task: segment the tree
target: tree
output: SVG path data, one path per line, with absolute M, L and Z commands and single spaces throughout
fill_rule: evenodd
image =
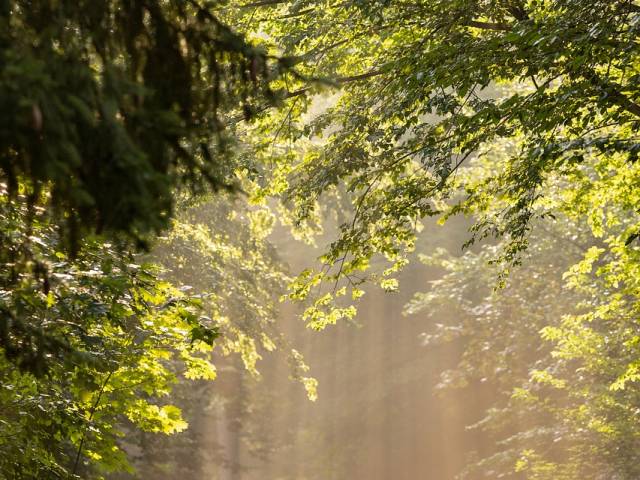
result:
M 102 240 L 84 240 L 73 258 L 62 250 L 58 229 L 46 221 L 46 213 L 42 210 L 26 223 L 27 207 L 18 210 L 6 200 L 0 203 L 0 232 L 20 244 L 31 242 L 30 257 L 48 267 L 48 276 L 30 277 L 20 265 L 2 270 L 0 277 L 0 310 L 6 320 L 0 327 L 3 344 L 0 367 L 0 476 L 4 478 L 98 478 L 109 472 L 133 472 L 127 453 L 139 438 L 182 432 L 188 425 L 171 394 L 176 386 L 183 390 L 195 382 L 206 392 L 206 383 L 217 378 L 216 364 L 222 356 L 236 355 L 244 369 L 256 377 L 260 351 L 290 348 L 291 375 L 301 382 L 311 398 L 315 398 L 315 380 L 309 377 L 301 355 L 291 349 L 275 324 L 275 301 L 286 277 L 265 239 L 274 220 L 267 210 L 247 211 L 225 197 L 186 207 L 162 244 L 157 246 L 153 258 L 141 258 Z
M 243 111 L 250 117 L 253 103 L 275 100 L 275 95 L 269 83 L 287 63 L 271 57 L 220 21 L 214 13 L 214 4 L 189 1 L 102 0 L 98 1 L 27 2 L 6 0 L 0 6 L 0 95 L 4 121 L 0 127 L 0 176 L 14 202 L 23 199 L 31 207 L 45 206 L 53 221 L 58 222 L 72 252 L 77 248 L 79 240 L 88 233 L 123 234 L 139 242 L 167 227 L 172 214 L 175 190 L 186 186 L 195 191 L 231 186 L 233 172 L 223 118 Z
M 632 413 L 639 404 L 635 379 L 638 354 L 632 346 L 638 341 L 635 311 L 639 307 L 636 276 L 638 247 L 625 244 L 638 219 L 628 209 L 636 194 L 627 188 L 636 181 L 638 167 L 622 157 L 598 161 L 596 170 L 589 159 L 569 173 L 570 183 L 558 175 L 545 186 L 546 198 L 554 203 L 536 207 L 542 210 L 552 206 L 558 214 L 554 221 L 535 219 L 531 242 L 521 266 L 511 272 L 503 289 L 491 288 L 500 266 L 490 265 L 501 245 L 485 244 L 458 257 L 447 252 L 431 252 L 422 257 L 426 263 L 443 267 L 443 276 L 407 305 L 407 314 L 426 310 L 433 319 L 441 318 L 439 312 L 456 312 L 449 323 L 433 323 L 424 337 L 426 345 L 462 340 L 466 346 L 458 366 L 442 374 L 441 388 L 445 394 L 457 389 L 489 388 L 498 394 L 485 415 L 470 427 L 483 431 L 484 454 L 469 461 L 468 478 L 527 478 L 536 479 L 611 478 L 630 479 L 638 476 L 637 444 L 639 436 Z M 491 168 L 491 161 L 475 162 L 460 182 L 482 181 L 484 169 Z M 494 213 L 504 208 L 499 202 L 492 207 Z
M 157 234 L 171 228 L 176 200 L 222 189 L 239 190 L 232 129 L 223 124 L 252 117 L 254 106 L 272 105 L 279 98 L 271 83 L 289 66 L 287 60 L 270 55 L 219 20 L 216 3 L 196 1 L 119 0 L 91 1 L 7 1 L 0 1 L 0 159 L 0 458 L 0 476 L 10 478 L 99 478 L 104 472 L 130 469 L 120 438 L 126 430 L 173 433 L 187 428 L 178 408 L 163 400 L 178 378 L 212 380 L 216 372 L 209 355 L 215 344 L 227 353 L 239 352 L 250 370 L 259 357 L 257 343 L 271 341 L 264 316 L 255 324 L 230 321 L 206 292 L 186 293 L 161 278 L 170 276 L 136 255 L 153 244 Z M 252 237 L 249 233 L 257 273 L 272 267 L 263 257 L 262 238 Z M 242 278 L 237 281 L 246 297 L 236 303 L 242 306 L 265 299 L 264 289 L 253 298 Z M 206 236 L 195 237 L 214 249 L 224 240 Z M 305 378 L 305 385 L 313 391 L 313 379 Z M 306 368 L 298 357 L 297 368 Z
M 262 131 L 278 131 L 276 148 L 272 138 L 256 145 L 258 154 L 279 164 L 270 192 L 280 194 L 294 206 L 298 223 L 310 217 L 320 196 L 339 189 L 350 200 L 352 216 L 324 258 L 320 275 L 310 274 L 305 283 L 351 277 L 377 255 L 387 256 L 393 263 L 404 262 L 403 253 L 412 248 L 416 226 L 422 217 L 440 214 L 448 208 L 441 201 L 459 192 L 451 188 L 456 175 L 472 158 L 490 156 L 495 141 L 513 139 L 511 154 L 501 159 L 485 182 L 466 192 L 452 214 L 506 197 L 505 210 L 476 224 L 473 238 L 504 234 L 511 239 L 503 254 L 506 263 L 515 262 L 526 243 L 532 217 L 548 213 L 534 209 L 535 202 L 544 201 L 544 179 L 550 174 L 567 170 L 593 152 L 600 159 L 617 153 L 634 162 L 637 152 L 638 105 L 637 72 L 638 67 L 637 24 L 640 7 L 629 1 L 515 1 L 450 0 L 397 2 L 372 0 L 347 2 L 269 2 L 256 9 L 260 27 L 286 55 L 298 59 L 296 71 L 317 82 L 301 82 L 300 77 L 284 76 L 289 93 L 289 110 L 265 117 Z M 321 83 L 340 87 L 337 99 L 320 114 L 305 116 Z M 296 155 L 289 142 L 297 141 L 304 154 Z
M 171 402 L 181 408 L 190 428 L 177 437 L 160 435 L 140 429 L 129 429 L 124 444 L 135 454 L 131 460 L 136 472 L 114 478 L 143 478 L 171 479 L 181 476 L 196 478 L 213 475 L 223 469 L 241 471 L 249 467 L 234 456 L 234 449 L 221 444 L 211 426 L 217 424 L 230 429 L 238 436 L 235 440 L 260 459 L 281 445 L 273 432 L 263 425 L 269 421 L 264 405 L 270 405 L 278 395 L 269 391 L 270 384 L 262 384 L 261 360 L 265 353 L 287 362 L 290 379 L 298 382 L 312 401 L 317 396 L 315 379 L 311 378 L 301 355 L 292 346 L 282 330 L 278 298 L 286 292 L 287 270 L 269 241 L 276 218 L 267 208 L 249 208 L 246 203 L 230 194 L 219 194 L 212 198 L 183 204 L 168 235 L 156 243 L 150 259 L 164 267 L 163 278 L 184 289 L 191 295 L 202 297 L 203 309 L 219 335 L 215 341 L 211 360 L 221 374 L 216 383 L 179 377 L 171 392 Z
M 49 248 L 75 256 L 88 236 L 116 243 L 120 251 L 136 251 L 148 246 L 154 235 L 169 227 L 176 195 L 180 192 L 203 193 L 208 189 L 237 188 L 230 130 L 225 130 L 223 121 L 237 114 L 249 118 L 253 103 L 273 103 L 277 96 L 270 84 L 288 64 L 246 40 L 218 19 L 213 5 L 196 1 L 180 2 L 112 0 L 95 2 L 35 2 L 3 1 L 0 6 L 0 103 L 5 121 L 0 126 L 0 186 L 4 231 L 0 233 L 0 261 L 11 270 L 3 286 L 10 291 L 28 278 L 46 293 L 52 265 L 39 255 L 33 232 L 41 225 L 58 226 Z M 11 353 L 22 344 L 17 322 L 3 316 L 0 347 Z M 42 359 L 55 348 L 54 340 L 37 357 Z
M 320 205 L 332 194 L 345 202 L 348 217 L 317 269 L 304 271 L 291 288 L 290 298 L 315 298 L 305 316 L 312 328 L 322 328 L 354 312 L 340 303 L 349 290 L 357 297 L 365 270 L 387 290 L 397 288 L 391 276 L 405 264 L 424 216 L 473 215 L 474 223 L 467 246 L 480 241 L 485 253 L 453 262 L 444 287 L 426 295 L 447 300 L 469 285 L 485 289 L 487 310 L 473 326 L 465 322 L 436 333 L 440 339 L 460 329 L 472 339 L 457 376 L 463 380 L 505 362 L 507 354 L 517 356 L 517 367 L 511 375 L 493 379 L 506 390 L 500 406 L 487 417 L 488 428 L 503 433 L 501 423 L 528 411 L 540 413 L 539 421 L 495 449 L 496 456 L 476 469 L 492 479 L 496 472 L 516 478 L 637 478 L 637 433 L 632 419 L 638 406 L 634 385 L 637 380 L 637 241 L 639 220 L 636 201 L 639 104 L 637 35 L 640 7 L 634 1 L 512 0 L 489 2 L 470 0 L 403 1 L 364 1 L 341 2 L 266 2 L 251 13 L 285 55 L 298 59 L 297 77 L 285 76 L 289 109 L 265 115 L 247 135 L 259 156 L 278 165 L 261 194 L 274 194 L 293 207 L 295 225 L 313 221 Z M 493 272 L 506 287 L 511 274 L 517 284 L 534 272 L 544 280 L 528 279 L 519 303 L 502 296 L 494 297 L 473 277 L 490 258 L 501 267 Z M 564 270 L 571 307 L 547 291 L 544 303 L 536 289 L 544 289 L 552 275 L 555 283 Z M 567 250 L 545 252 L 555 260 L 547 272 L 536 256 L 557 242 L 570 243 L 583 239 L 574 258 Z M 532 356 L 525 343 L 540 328 L 547 344 Z M 318 92 L 334 86 L 335 95 L 319 110 Z M 379 272 L 370 266 L 381 256 L 392 264 Z M 546 447 L 551 437 L 565 457 Z M 490 237 L 501 239 L 500 248 L 492 250 Z M 488 346 L 490 354 L 480 359 L 479 346 Z M 260 138 L 259 133 L 277 131 L 276 137 Z M 510 267 L 530 260 L 519 273 Z M 472 167 L 473 162 L 485 162 L 482 169 Z M 540 312 L 546 308 L 552 310 L 546 319 Z M 521 314 L 511 319 L 507 309 Z
M 405 264 L 424 216 L 475 214 L 471 242 L 495 236 L 506 240 L 496 257 L 504 271 L 520 261 L 532 235 L 560 212 L 591 230 L 584 260 L 568 272 L 569 285 L 592 302 L 543 330 L 555 349 L 554 360 L 531 378 L 561 391 L 580 364 L 581 376 L 555 413 L 573 433 L 585 430 L 597 437 L 598 454 L 633 450 L 637 433 L 624 416 L 637 413 L 636 396 L 627 386 L 638 380 L 637 339 L 637 191 L 638 67 L 640 6 L 630 0 L 460 0 L 260 1 L 233 6 L 194 0 L 11 1 L 0 1 L 0 106 L 5 115 L 0 130 L 0 331 L 4 410 L 1 470 L 8 476 L 86 475 L 126 465 L 115 444 L 123 416 L 142 429 L 171 432 L 185 427 L 176 409 L 157 402 L 175 375 L 171 368 L 184 363 L 189 375 L 212 377 L 212 365 L 193 348 L 211 349 L 224 328 L 231 339 L 217 340 L 224 349 L 237 351 L 252 370 L 260 341 L 270 349 L 268 308 L 248 316 L 258 324 L 232 325 L 217 305 L 181 293 L 132 256 L 170 225 L 177 196 L 231 186 L 241 177 L 255 204 L 277 195 L 292 212 L 286 220 L 303 233 L 318 220 L 318 204 L 332 194 L 347 218 L 318 268 L 305 270 L 291 285 L 289 299 L 315 298 L 303 317 L 316 330 L 356 313 L 351 303 L 362 295 L 363 274 L 380 255 L 391 264 L 372 276 L 386 291 L 398 288 L 392 275 Z M 213 278 L 228 280 L 243 300 L 228 311 L 270 301 L 268 288 L 282 281 L 261 245 L 242 240 L 236 249 L 206 226 L 176 223 L 173 237 L 182 255 L 228 264 L 233 275 L 214 269 Z M 517 468 L 537 479 L 586 474 L 575 455 L 562 465 L 530 449 L 523 453 Z M 637 476 L 630 453 L 610 470 L 593 467 L 605 475 Z M 319 110 L 315 93 L 339 86 L 337 97 Z M 242 275 L 248 271 L 267 281 L 257 289 Z M 248 40 L 226 25 L 251 26 Z M 483 169 L 465 170 L 473 159 L 488 161 Z M 314 380 L 299 375 L 313 396 Z M 58 407 L 51 420 L 38 412 Z M 286 102 L 284 109 L 269 109 L 278 99 Z M 238 125 L 244 117 L 258 120 L 250 126 Z M 27 441 L 31 432 L 40 433 L 34 445 Z M 255 212 L 257 225 L 270 219 Z M 180 265 L 175 273 L 194 273 Z M 227 148 L 237 134 L 241 141 Z
M 170 434 L 187 428 L 178 408 L 158 399 L 169 393 L 179 371 L 188 378 L 213 379 L 216 371 L 206 355 L 219 333 L 216 325 L 202 317 L 202 300 L 190 297 L 158 278 L 155 269 L 150 265 L 136 264 L 131 256 L 117 252 L 111 244 L 85 241 L 73 261 L 60 250 L 55 227 L 36 218 L 28 226 L 24 218 L 15 218 L 16 209 L 10 208 L 12 216 L 0 215 L 0 232 L 19 238 L 29 231 L 33 254 L 50 268 L 49 275 L 35 282 L 23 273 L 18 281 L 12 278 L 15 272 L 10 268 L 2 270 L 0 307 L 3 317 L 0 332 L 3 340 L 0 374 L 0 476 L 7 478 L 80 478 L 92 478 L 95 472 L 129 468 L 124 453 L 118 446 L 124 420 L 136 428 Z M 181 368 L 171 368 L 171 359 Z

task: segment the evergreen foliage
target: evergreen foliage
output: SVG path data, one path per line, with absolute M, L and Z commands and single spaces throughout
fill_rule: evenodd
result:
M 31 207 L 44 206 L 61 229 L 72 253 L 78 248 L 80 239 L 88 233 L 124 234 L 140 242 L 167 227 L 173 211 L 175 189 L 185 185 L 196 192 L 206 187 L 229 187 L 232 181 L 223 116 L 244 111 L 249 117 L 253 103 L 274 99 L 268 83 L 283 65 L 236 33 L 212 14 L 214 4 L 191 1 L 126 0 L 72 1 L 6 1 L 0 7 L 0 108 L 3 113 L 0 128 L 0 174 L 15 202 L 19 193 L 26 193 L 24 199 Z
M 177 199 L 222 189 L 239 190 L 232 129 L 225 129 L 225 122 L 251 118 L 254 106 L 270 105 L 278 99 L 270 84 L 288 66 L 287 61 L 269 55 L 222 22 L 216 14 L 218 3 L 191 1 L 0 1 L 0 348 L 0 478 L 103 478 L 107 472 L 132 470 L 121 441 L 126 432 L 177 433 L 188 427 L 178 408 L 165 400 L 176 380 L 214 380 L 216 373 L 210 353 L 216 345 L 223 354 L 238 353 L 254 373 L 260 344 L 276 349 L 269 308 L 271 279 L 253 299 L 246 282 L 281 275 L 265 256 L 260 223 L 250 230 L 243 222 L 239 227 L 254 247 L 250 264 L 256 267 L 242 279 L 231 276 L 232 261 L 249 250 L 224 245 L 224 237 L 211 237 L 198 225 L 171 223 Z M 171 285 L 160 267 L 145 263 L 136 253 L 155 244 L 157 235 L 169 229 L 202 243 L 191 246 L 194 260 L 229 247 L 232 256 L 212 257 L 213 267 L 226 272 L 229 289 L 240 288 L 234 306 L 247 315 L 245 323 L 226 318 L 222 293 L 213 300 L 210 285 L 196 293 Z M 307 369 L 298 355 L 295 368 Z

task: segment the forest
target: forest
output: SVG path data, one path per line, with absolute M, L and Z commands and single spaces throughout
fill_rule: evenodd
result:
M 0 0 L 0 479 L 183 480 L 635 480 L 640 479 L 640 124 L 640 1 L 625 0 Z

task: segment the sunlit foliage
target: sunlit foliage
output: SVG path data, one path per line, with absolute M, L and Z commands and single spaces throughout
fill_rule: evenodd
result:
M 474 0 L 401 1 L 368 0 L 348 2 L 264 2 L 250 13 L 279 51 L 298 60 L 296 74 L 280 79 L 289 91 L 288 110 L 266 115 L 246 137 L 255 145 L 254 153 L 276 167 L 263 192 L 277 195 L 292 208 L 296 225 L 311 221 L 329 196 L 339 196 L 347 205 L 347 217 L 317 269 L 306 270 L 291 285 L 289 299 L 314 301 L 304 315 L 310 327 L 319 329 L 355 314 L 341 299 L 353 290 L 357 296 L 366 274 L 387 290 L 398 288 L 392 277 L 413 249 L 421 218 L 471 214 L 475 221 L 469 237 L 459 241 L 467 246 L 480 242 L 482 252 L 448 260 L 434 258 L 451 272 L 422 301 L 446 300 L 464 310 L 461 325 L 443 326 L 436 334 L 439 339 L 460 335 L 471 337 L 465 359 L 450 383 L 464 382 L 466 376 L 493 377 L 506 392 L 500 409 L 515 417 L 526 410 L 529 426 L 497 449 L 497 457 L 479 465 L 489 479 L 499 474 L 535 478 L 636 478 L 637 358 L 637 159 L 640 92 L 638 88 L 640 6 L 633 1 L 531 0 L 478 1 Z M 501 430 L 501 420 L 492 413 L 482 425 Z M 468 290 L 482 297 L 465 311 Z M 332 94 L 321 109 L 318 91 Z M 386 258 L 391 268 L 378 270 L 378 258 Z M 506 287 L 501 293 L 492 293 L 493 286 Z
M 567 172 L 569 182 L 556 176 L 545 182 L 545 200 L 535 206 L 541 212 L 553 207 L 555 218 L 533 222 L 529 247 L 520 267 L 513 269 L 501 289 L 495 289 L 500 266 L 491 264 L 503 246 L 486 244 L 459 257 L 442 251 L 425 254 L 422 261 L 443 268 L 443 276 L 407 306 L 407 314 L 426 310 L 435 321 L 422 339 L 427 347 L 443 342 L 464 341 L 464 356 L 455 369 L 442 373 L 442 393 L 486 388 L 495 389 L 501 396 L 471 428 L 483 431 L 491 447 L 484 457 L 470 456 L 467 478 L 486 477 L 546 479 L 605 478 L 633 479 L 637 477 L 639 431 L 635 419 L 640 403 L 637 392 L 638 336 L 637 313 L 639 297 L 637 289 L 638 247 L 633 243 L 637 214 L 630 208 L 636 194 L 629 187 L 638 181 L 638 167 L 617 156 L 598 159 L 596 168 L 588 160 Z M 477 163 L 462 174 L 468 183 L 482 182 L 493 162 Z M 454 308 L 456 312 L 451 323 L 441 323 L 436 320 Z M 498 202 L 481 214 L 494 214 L 503 207 Z
M 215 369 L 206 356 L 219 333 L 216 324 L 201 318 L 202 300 L 186 295 L 157 277 L 157 272 L 151 265 L 137 264 L 131 255 L 108 243 L 89 241 L 84 243 L 72 261 L 61 249 L 55 227 L 37 217 L 25 222 L 26 211 L 8 207 L 3 201 L 0 217 L 2 234 L 20 242 L 12 263 L 5 261 L 0 280 L 0 310 L 3 316 L 2 329 L 3 345 L 0 375 L 0 475 L 6 478 L 69 478 L 76 474 L 89 479 L 92 469 L 107 470 L 128 468 L 126 457 L 116 442 L 122 434 L 121 423 L 126 421 L 145 431 L 172 433 L 187 428 L 177 409 L 161 399 L 169 393 L 178 373 L 170 364 L 181 365 L 180 373 L 188 378 L 215 378 Z
M 526 248 L 531 218 L 546 213 L 533 207 L 545 195 L 544 180 L 550 173 L 561 173 L 593 152 L 603 158 L 616 154 L 630 162 L 636 159 L 639 108 L 637 83 L 639 6 L 628 0 L 481 1 L 477 0 L 398 1 L 370 0 L 347 2 L 264 2 L 247 12 L 262 32 L 267 32 L 275 48 L 298 61 L 295 75 L 284 75 L 280 81 L 289 90 L 288 109 L 266 117 L 247 137 L 257 145 L 255 153 L 276 166 L 275 181 L 267 190 L 281 194 L 293 208 L 299 223 L 304 223 L 327 194 L 338 191 L 349 200 L 351 212 L 317 272 L 306 272 L 300 282 L 311 287 L 340 279 L 353 286 L 374 257 L 383 256 L 391 262 L 391 270 L 378 272 L 376 279 L 386 288 L 395 288 L 388 280 L 414 245 L 414 236 L 422 218 L 441 213 L 441 201 L 460 191 L 451 188 L 456 175 L 472 158 L 490 156 L 494 142 L 520 138 L 483 184 L 465 194 L 462 204 L 486 205 L 497 199 L 507 199 L 503 210 L 476 223 L 474 238 L 506 235 L 510 240 L 502 254 L 507 263 L 517 262 L 519 252 Z M 318 315 L 346 316 L 320 304 L 309 311 L 314 326 Z M 321 89 L 334 95 L 323 110 L 316 109 L 314 93 Z
M 639 229 L 638 123 L 640 115 L 640 5 L 630 0 L 353 0 L 344 2 L 267 0 L 240 4 L 192 0 L 0 1 L 0 354 L 0 474 L 9 478 L 94 477 L 130 468 L 119 439 L 127 431 L 174 433 L 187 427 L 177 408 L 164 400 L 177 378 L 211 380 L 216 376 L 210 353 L 237 354 L 254 377 L 261 350 L 288 349 L 295 376 L 315 399 L 317 387 L 299 353 L 289 348 L 273 324 L 276 297 L 289 285 L 283 299 L 306 302 L 303 320 L 316 331 L 353 316 L 367 280 L 390 292 L 400 288 L 395 274 L 406 265 L 424 218 L 469 214 L 474 221 L 469 237 L 459 241 L 476 249 L 456 258 L 428 251 L 425 260 L 444 268 L 445 276 L 408 308 L 455 308 L 460 314 L 457 324 L 436 326 L 427 341 L 465 337 L 468 346 L 457 369 L 444 375 L 442 387 L 459 387 L 489 380 L 504 394 L 478 427 L 491 431 L 497 447 L 491 456 L 470 463 L 469 474 L 539 479 L 638 478 L 638 359 Z M 342 225 L 320 261 L 289 282 L 266 240 L 277 219 L 310 242 L 328 203 Z M 253 207 L 220 195 L 214 219 L 201 195 L 225 188 L 246 192 Z M 145 264 L 136 253 L 156 247 L 152 258 L 165 269 Z

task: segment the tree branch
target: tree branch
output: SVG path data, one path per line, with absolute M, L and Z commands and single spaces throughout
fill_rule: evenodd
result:
M 635 116 L 640 117 L 640 105 L 634 102 L 619 90 L 619 86 L 603 79 L 598 75 L 596 71 L 591 68 L 585 68 L 581 73 L 585 79 L 586 79 L 593 85 L 607 94 L 608 96 L 614 103 Z
M 502 23 L 490 22 L 471 20 L 462 24 L 465 26 L 471 27 L 488 30 L 499 31 L 510 31 L 512 28 L 512 26 Z
M 279 20 L 293 18 L 301 16 L 303 16 L 316 10 L 314 9 L 316 8 L 307 8 L 309 9 L 300 10 L 299 12 L 291 13 L 278 17 L 276 18 Z
M 617 105 L 635 116 L 640 117 L 640 105 L 634 102 L 619 90 L 619 87 L 603 79 L 592 69 L 585 69 L 580 72 L 592 85 L 607 93 L 610 99 Z M 496 31 L 510 31 L 513 27 L 503 23 L 487 22 L 471 20 L 463 24 L 466 26 Z M 640 7 L 629 3 L 628 7 L 631 11 L 640 12 Z M 519 14 L 516 18 L 520 18 L 527 13 L 519 9 L 513 15 Z
M 337 83 L 341 84 L 364 80 L 372 77 L 384 74 L 386 72 L 379 70 L 375 70 L 361 74 L 345 77 L 339 77 L 333 80 Z
M 627 9 L 631 12 L 636 13 L 640 13 L 640 6 L 637 5 L 632 3 L 629 3 L 625 5 Z
M 241 8 L 248 8 L 266 6 L 273 6 L 285 3 L 289 3 L 290 0 L 260 0 L 258 1 L 249 3 L 241 5 Z
M 108 374 L 101 387 L 99 391 L 96 399 L 90 410 L 89 415 L 87 422 L 91 422 L 96 411 L 102 398 L 105 389 L 114 372 L 112 369 Z M 76 456 L 72 473 L 75 475 L 77 472 L 86 437 L 87 430 L 88 424 L 86 424 L 82 434 L 81 440 L 79 444 Z

